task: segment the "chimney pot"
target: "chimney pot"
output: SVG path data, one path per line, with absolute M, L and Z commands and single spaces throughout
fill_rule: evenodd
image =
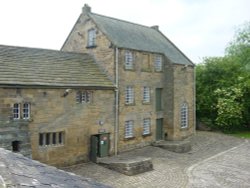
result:
M 88 4 L 84 4 L 84 7 L 82 9 L 82 13 L 88 14 L 86 13 L 91 13 L 91 8 Z
M 153 26 L 150 27 L 156 30 L 159 30 L 159 26 L 157 25 L 155 25 Z

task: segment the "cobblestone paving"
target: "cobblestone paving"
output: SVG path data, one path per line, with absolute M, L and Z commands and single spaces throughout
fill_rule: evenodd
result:
M 119 188 L 141 188 L 139 187 L 147 188 L 151 187 L 160 188 L 165 188 L 202 187 L 217 187 L 212 184 L 218 181 L 217 177 L 221 176 L 220 180 L 228 179 L 229 181 L 221 182 L 219 187 L 234 187 L 230 181 L 234 181 L 235 185 L 241 183 L 250 187 L 249 173 L 250 169 L 248 165 L 246 169 L 243 164 L 250 161 L 250 149 L 249 142 L 245 142 L 245 140 L 217 133 L 207 132 L 197 132 L 197 134 L 190 138 L 192 145 L 192 151 L 183 154 L 170 152 L 163 149 L 151 146 L 146 147 L 121 154 L 123 157 L 130 156 L 138 156 L 151 157 L 154 167 L 153 171 L 148 172 L 134 176 L 127 176 L 92 163 L 87 163 L 66 168 L 65 170 L 87 177 L 92 178 L 104 184 Z M 232 178 L 233 174 L 223 173 L 228 171 L 233 160 L 234 162 L 241 155 L 243 159 L 240 168 L 244 169 L 240 176 L 236 176 L 236 180 Z M 235 164 L 234 168 L 237 173 L 242 170 L 237 168 L 237 164 Z M 234 159 L 230 158 L 231 154 L 235 154 Z M 213 181 L 211 185 L 209 181 Z M 222 168 L 224 163 L 225 168 Z M 240 151 L 243 153 L 240 155 Z

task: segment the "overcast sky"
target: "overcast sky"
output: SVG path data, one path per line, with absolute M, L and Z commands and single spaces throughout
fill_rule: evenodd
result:
M 0 0 L 0 44 L 7 45 L 33 47 L 53 49 L 60 49 L 65 40 L 75 23 L 81 12 L 82 8 L 86 2 L 92 8 L 92 12 L 133 22 L 148 26 L 159 25 L 161 31 L 173 42 L 195 63 L 199 63 L 203 57 L 210 56 L 222 56 L 225 48 L 233 37 L 237 27 L 247 21 L 250 21 L 250 0 L 122 0 L 27 0 Z

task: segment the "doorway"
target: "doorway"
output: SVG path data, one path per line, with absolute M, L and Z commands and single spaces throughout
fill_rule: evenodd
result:
M 13 141 L 12 144 L 12 151 L 15 152 L 19 152 L 20 150 L 20 141 Z
M 163 140 L 163 118 L 159 118 L 161 119 L 156 119 L 156 141 Z

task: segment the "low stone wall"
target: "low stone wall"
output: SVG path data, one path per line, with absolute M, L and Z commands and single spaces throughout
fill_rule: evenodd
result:
M 190 151 L 192 147 L 191 148 L 191 144 L 190 141 L 186 140 L 182 141 L 162 141 L 153 143 L 153 146 L 159 147 L 167 150 L 170 151 L 178 153 L 185 153 Z

